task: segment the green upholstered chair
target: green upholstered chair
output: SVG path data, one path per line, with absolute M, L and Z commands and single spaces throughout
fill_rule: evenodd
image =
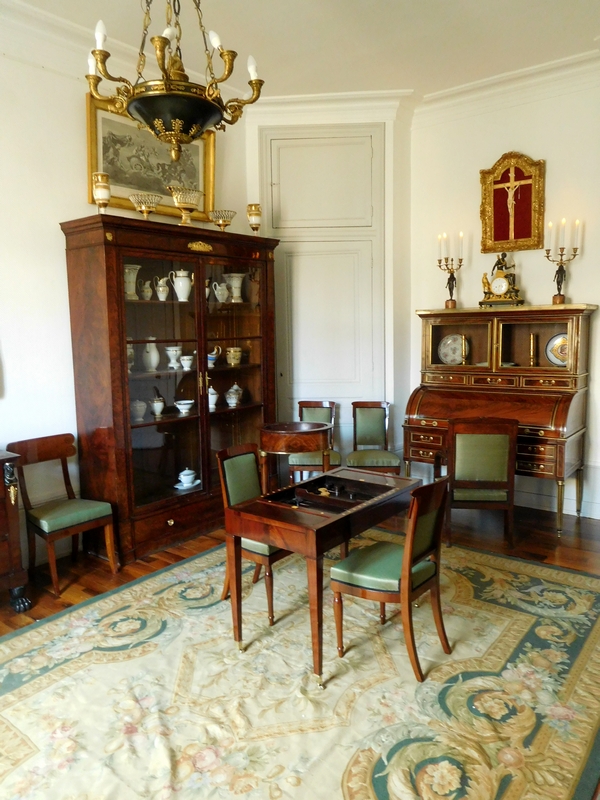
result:
M 258 447 L 254 442 L 230 447 L 220 451 L 216 455 L 224 504 L 226 508 L 261 496 Z M 267 598 L 269 626 L 274 624 L 273 598 L 273 583 L 272 564 L 289 555 L 289 551 L 248 539 L 241 538 L 242 556 L 256 564 L 253 577 L 253 584 L 258 581 L 262 566 L 265 566 L 265 583 Z M 226 599 L 229 593 L 229 575 L 227 571 L 221 599 Z
M 352 403 L 353 413 L 353 451 L 346 458 L 347 467 L 364 468 L 368 470 L 400 474 L 400 457 L 388 450 L 388 439 L 389 403 L 385 401 L 358 401 Z
M 519 421 L 512 419 L 480 418 L 450 419 L 446 443 L 447 455 L 447 473 L 450 481 L 448 511 L 446 527 L 447 545 L 451 546 L 451 508 L 499 509 L 504 512 L 504 531 L 510 547 L 514 546 L 513 536 L 514 522 L 514 481 L 516 461 L 516 443 Z
M 10 450 L 20 456 L 16 467 L 25 509 L 29 556 L 29 573 L 33 573 L 36 557 L 36 535 L 46 541 L 50 572 L 54 594 L 58 597 L 60 593 L 54 543 L 60 539 L 72 537 L 72 558 L 76 558 L 79 545 L 79 533 L 103 527 L 107 553 L 112 572 L 116 573 L 119 567 L 115 545 L 112 508 L 109 502 L 75 498 L 68 470 L 67 459 L 76 454 L 73 435 L 68 433 L 10 443 Z M 29 497 L 25 480 L 24 467 L 30 465 L 55 460 L 60 460 L 67 498 L 53 500 L 34 506 Z
M 380 602 L 380 622 L 385 624 L 385 603 L 400 603 L 404 636 L 411 664 L 418 682 L 424 680 L 416 649 L 412 617 L 412 603 L 427 590 L 431 591 L 431 603 L 435 625 L 445 654 L 451 653 L 442 618 L 439 587 L 440 569 L 440 550 L 448 493 L 448 478 L 412 490 L 407 522 L 405 545 L 388 542 L 381 542 L 351 551 L 349 556 L 331 568 L 331 588 L 334 594 L 334 613 L 336 626 L 338 655 L 343 658 L 343 614 L 342 593 Z
M 299 421 L 325 423 L 335 425 L 335 401 L 298 401 Z M 301 479 L 304 472 L 323 472 L 323 451 L 310 452 L 290 454 L 288 458 L 290 482 L 294 482 L 296 473 L 301 473 Z M 329 446 L 330 458 L 330 467 L 336 467 L 341 465 L 341 458 L 340 453 L 334 450 L 334 435 L 332 427 Z

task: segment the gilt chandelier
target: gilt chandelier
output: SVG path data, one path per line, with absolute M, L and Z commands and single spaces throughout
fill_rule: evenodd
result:
M 171 158 L 176 161 L 180 157 L 181 147 L 200 137 L 208 128 L 225 129 L 225 124 L 234 125 L 242 115 L 244 106 L 254 103 L 259 99 L 263 82 L 257 75 L 255 60 L 250 56 L 248 60 L 250 95 L 224 102 L 218 85 L 231 77 L 237 52 L 223 49 L 217 34 L 213 31 L 206 32 L 203 22 L 200 0 L 191 0 L 197 13 L 206 59 L 205 85 L 191 82 L 184 68 L 181 49 L 180 0 L 166 0 L 166 27 L 162 34 L 151 38 L 161 76 L 158 80 L 145 80 L 143 73 L 146 64 L 145 47 L 151 20 L 150 11 L 153 0 L 141 0 L 144 13 L 142 36 L 137 65 L 137 78 L 133 83 L 125 78 L 112 76 L 106 67 L 110 54 L 104 47 L 108 33 L 100 20 L 95 29 L 96 48 L 91 51 L 88 61 L 89 73 L 86 77 L 93 97 L 107 102 L 110 111 L 127 115 L 171 148 Z M 104 97 L 97 88 L 103 78 L 118 84 L 113 95 Z M 212 55 L 216 50 L 223 62 L 223 74 L 217 78 L 213 68 Z

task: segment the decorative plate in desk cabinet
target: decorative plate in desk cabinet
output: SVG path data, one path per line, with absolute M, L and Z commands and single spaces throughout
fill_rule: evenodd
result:
M 465 337 L 461 334 L 451 334 L 444 337 L 438 345 L 438 355 L 442 363 L 449 365 L 460 365 L 463 361 L 463 340 L 465 350 L 464 355 L 468 357 L 469 351 L 469 344 Z
M 567 333 L 559 333 L 550 338 L 545 347 L 545 353 L 548 360 L 553 365 L 561 367 L 566 367 L 568 356 L 568 342 Z

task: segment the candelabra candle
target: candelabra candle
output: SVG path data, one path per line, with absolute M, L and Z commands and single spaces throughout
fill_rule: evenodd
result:
M 536 365 L 535 362 L 535 334 L 531 333 L 530 336 L 530 366 L 532 367 Z

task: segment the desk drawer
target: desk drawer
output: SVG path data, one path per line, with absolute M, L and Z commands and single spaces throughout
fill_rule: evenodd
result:
M 517 376 L 490 376 L 476 375 L 472 377 L 472 385 L 490 387 L 513 387 L 517 386 L 518 378 Z
M 533 476 L 555 478 L 555 464 L 552 462 L 545 462 L 543 463 L 518 459 L 516 466 L 517 471 L 521 474 L 527 474 Z
M 423 460 L 429 461 L 433 461 L 436 453 L 440 448 L 422 448 L 410 447 L 410 460 L 422 461 Z
M 568 389 L 573 389 L 577 388 L 575 379 L 571 378 L 543 378 L 523 377 L 521 385 L 525 388 L 554 389 L 559 389 L 563 388 Z
M 426 373 L 425 378 L 425 383 L 430 384 L 441 384 L 446 385 L 450 384 L 455 385 L 465 385 L 467 382 L 467 376 L 465 375 L 452 374 L 434 373 Z
M 517 444 L 517 457 L 521 457 L 524 456 L 526 460 L 545 461 L 556 461 L 556 445 L 538 444 Z
M 441 447 L 443 439 L 442 433 L 431 433 L 411 432 L 410 440 L 411 444 L 417 444 L 426 447 L 430 447 L 434 446 Z

